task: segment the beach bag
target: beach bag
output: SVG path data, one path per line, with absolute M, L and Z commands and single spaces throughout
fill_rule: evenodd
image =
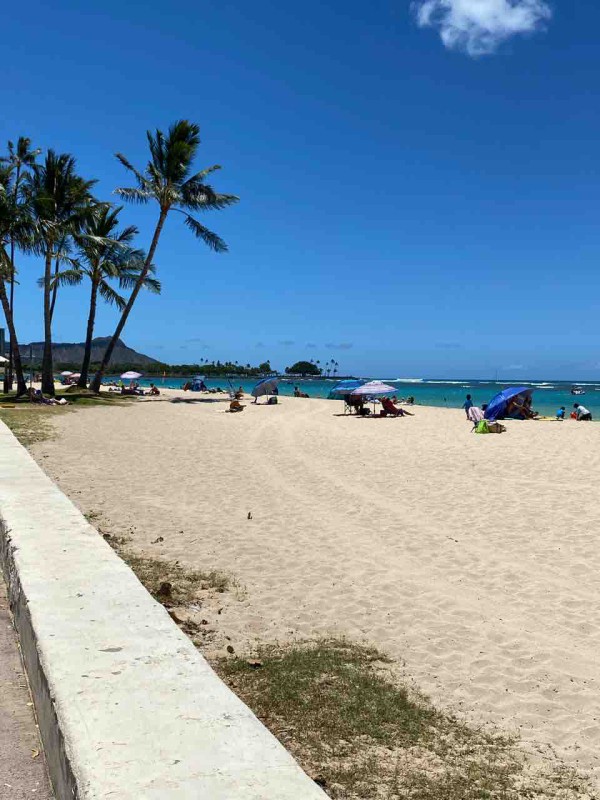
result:
M 490 422 L 484 419 L 479 422 L 475 428 L 475 433 L 481 434 L 496 433 L 502 433 L 506 431 L 506 427 L 498 422 Z
M 267 402 L 268 405 L 271 405 L 278 404 L 278 398 L 275 396 L 270 396 Z

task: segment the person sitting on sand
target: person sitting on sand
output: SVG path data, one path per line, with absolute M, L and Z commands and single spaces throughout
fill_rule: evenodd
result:
M 519 402 L 519 397 L 517 396 L 509 401 L 505 411 L 504 416 L 509 418 L 526 420 L 527 419 L 532 419 L 538 415 L 537 412 L 532 411 L 531 406 L 531 397 L 524 398 L 523 402 Z
M 350 394 L 344 396 L 345 403 L 349 407 L 351 411 L 354 409 L 355 413 L 360 414 L 363 412 L 364 406 L 364 396 L 357 396 Z
M 41 391 L 37 390 L 30 386 L 27 393 L 30 402 L 37 403 L 43 403 L 43 396 Z
M 158 388 L 152 383 L 151 382 L 150 387 L 148 394 L 152 396 L 156 396 L 160 395 L 160 392 Z
M 239 412 L 244 410 L 245 406 L 240 403 L 239 400 L 235 399 L 230 402 L 229 408 L 229 412 L 234 413 Z
M 558 409 L 556 413 L 556 419 L 559 421 L 565 421 L 566 409 L 564 406 Z
M 414 414 L 400 407 L 395 405 L 393 401 L 390 398 L 384 397 L 381 400 L 382 410 L 380 413 L 381 416 L 391 415 L 392 416 L 414 416 Z
M 580 404 L 575 403 L 573 407 L 574 407 L 577 421 L 592 421 L 592 414 L 587 408 Z

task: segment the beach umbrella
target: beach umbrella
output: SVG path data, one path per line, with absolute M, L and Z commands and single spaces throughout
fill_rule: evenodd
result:
M 340 382 L 329 391 L 329 399 L 334 399 L 337 397 L 341 397 L 349 394 L 356 389 L 363 385 L 364 381 L 359 379 L 347 379 Z
M 62 371 L 60 374 L 60 376 L 67 377 L 71 376 L 74 374 L 70 371 Z
M 270 377 L 272 378 L 267 378 L 260 381 L 255 385 L 251 392 L 252 396 L 257 399 L 262 396 L 274 394 L 279 382 L 279 377 Z
M 9 359 L 6 358 L 2 356 L 0 356 L 0 364 L 7 363 L 9 363 Z
M 380 381 L 375 380 L 362 384 L 350 392 L 351 395 L 356 396 L 374 397 L 380 395 L 396 394 L 397 390 L 393 387 Z
M 142 374 L 134 371 L 126 371 L 126 372 L 120 375 L 120 378 L 124 380 L 134 380 L 138 379 L 142 377 Z
M 70 373 L 70 377 L 74 379 L 77 379 L 82 376 L 81 375 L 80 373 Z
M 375 410 L 376 397 L 379 396 L 395 394 L 397 390 L 393 387 L 380 381 L 375 380 L 365 383 L 353 390 L 350 394 L 354 397 L 364 397 L 368 400 L 373 402 L 373 410 Z
M 499 419 L 503 419 L 510 401 L 516 398 L 520 398 L 522 403 L 527 398 L 532 396 L 534 390 L 530 387 L 522 386 L 516 387 L 508 387 L 494 396 L 487 408 L 484 415 L 485 419 L 492 421 Z

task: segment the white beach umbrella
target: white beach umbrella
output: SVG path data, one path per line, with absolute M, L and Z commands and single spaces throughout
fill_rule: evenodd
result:
M 262 380 L 257 383 L 251 391 L 251 395 L 256 399 L 262 396 L 275 394 L 276 388 L 279 382 L 279 377 L 271 377 Z
M 2 356 L 0 356 L 0 364 L 5 363 L 9 363 L 9 359 L 6 358 Z
M 393 387 L 380 381 L 375 380 L 366 383 L 356 388 L 350 392 L 351 395 L 356 396 L 362 396 L 373 397 L 379 395 L 395 394 L 398 391 Z
M 71 375 L 75 374 L 70 371 L 62 371 L 60 374 L 61 376 L 66 377 L 73 376 Z
M 134 371 L 126 371 L 126 372 L 120 375 L 120 378 L 124 380 L 134 380 L 138 379 L 142 377 L 142 374 Z

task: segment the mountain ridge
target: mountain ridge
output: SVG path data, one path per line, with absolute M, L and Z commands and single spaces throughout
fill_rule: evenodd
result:
M 114 349 L 110 364 L 111 367 L 124 366 L 146 366 L 160 364 L 158 360 L 129 348 L 120 338 Z M 53 343 L 52 347 L 54 367 L 69 366 L 80 366 L 83 360 L 85 346 L 84 342 L 67 343 Z M 23 361 L 28 364 L 32 350 L 34 364 L 41 363 L 44 344 L 43 342 L 32 342 L 27 344 L 20 344 L 19 348 Z M 93 364 L 99 364 L 111 337 L 95 337 L 92 341 L 92 347 L 91 360 Z

